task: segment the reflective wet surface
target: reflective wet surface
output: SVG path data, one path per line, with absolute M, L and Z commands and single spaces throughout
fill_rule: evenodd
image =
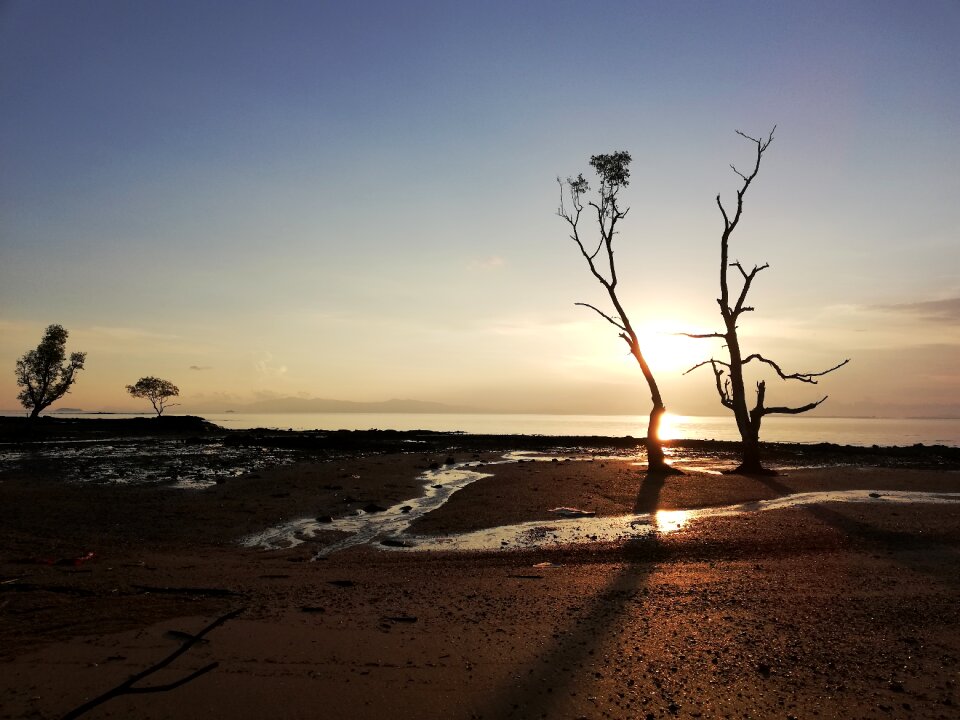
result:
M 424 494 L 420 497 L 401 502 L 380 511 L 357 510 L 355 514 L 330 520 L 314 518 L 302 518 L 249 535 L 241 540 L 241 545 L 265 549 L 276 549 L 296 546 L 326 531 L 344 532 L 350 535 L 320 550 L 317 555 L 323 556 L 354 546 L 371 543 L 394 543 L 399 546 L 404 542 L 401 536 L 414 520 L 443 505 L 453 493 L 475 481 L 491 475 L 469 469 L 471 464 L 467 463 L 425 472 L 421 477 L 424 483 Z
M 621 542 L 682 531 L 692 523 L 703 518 L 731 516 L 824 503 L 853 503 L 898 504 L 915 503 L 960 504 L 960 493 L 857 490 L 794 493 L 777 498 L 723 506 L 684 510 L 663 510 L 655 513 L 599 517 L 579 517 L 532 521 L 449 535 L 418 535 L 406 533 L 413 521 L 440 507 L 457 491 L 492 474 L 471 469 L 471 462 L 429 471 L 423 474 L 424 496 L 402 502 L 380 511 L 365 512 L 359 509 L 355 514 L 339 518 L 304 518 L 270 528 L 243 538 L 241 544 L 248 547 L 274 549 L 294 547 L 329 531 L 348 534 L 319 550 L 316 557 L 322 557 L 352 547 L 369 544 L 387 550 L 404 552 L 445 551 L 490 551 L 545 548 L 601 542 Z M 605 455 L 580 455 L 573 457 L 559 457 L 543 453 L 514 452 L 506 454 L 499 463 L 485 463 L 484 467 L 513 462 L 577 462 L 624 458 Z M 720 471 L 702 462 L 707 470 Z
M 960 493 L 938 493 L 907 491 L 887 491 L 880 493 L 868 490 L 797 493 L 778 498 L 726 506 L 686 510 L 660 511 L 656 513 L 548 521 L 536 521 L 447 536 L 407 536 L 405 550 L 485 551 L 544 548 L 588 543 L 626 541 L 681 531 L 691 523 L 702 518 L 731 516 L 824 503 L 925 503 L 960 504 Z
M 0 470 L 12 469 L 26 462 L 48 464 L 51 472 L 64 481 L 127 484 L 165 484 L 184 489 L 200 489 L 212 486 L 218 481 L 266 468 L 291 463 L 295 458 L 294 451 L 275 448 L 228 446 L 218 441 L 191 444 L 175 439 L 111 438 L 96 440 L 37 442 L 27 447 L 0 443 Z

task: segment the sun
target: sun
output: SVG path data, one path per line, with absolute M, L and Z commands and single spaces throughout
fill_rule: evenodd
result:
M 637 331 L 641 350 L 653 373 L 682 373 L 708 357 L 713 348 L 707 341 L 690 338 L 677 334 L 689 324 L 678 321 L 661 320 L 644 326 Z
M 664 412 L 660 419 L 657 435 L 658 439 L 662 441 L 677 439 L 680 437 L 680 431 L 678 423 L 679 417 L 669 412 Z

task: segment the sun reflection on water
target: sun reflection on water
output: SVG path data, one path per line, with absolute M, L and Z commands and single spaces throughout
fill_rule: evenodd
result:
M 692 513 L 690 511 L 678 510 L 670 511 L 662 510 L 656 512 L 653 519 L 653 524 L 656 530 L 663 534 L 672 533 L 682 529 L 686 525 L 690 518 Z

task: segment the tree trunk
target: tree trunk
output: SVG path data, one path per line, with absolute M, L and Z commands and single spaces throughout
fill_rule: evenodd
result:
M 763 467 L 760 454 L 759 431 L 759 422 L 757 428 L 751 428 L 750 432 L 742 437 L 742 457 L 741 464 L 730 473 L 732 474 L 761 475 L 767 475 L 765 476 L 777 475 L 776 471 L 770 470 Z
M 42 408 L 38 405 L 34 405 L 34 406 L 31 411 L 30 418 L 37 418 L 42 410 Z
M 655 406 L 650 413 L 646 438 L 645 442 L 648 459 L 648 469 L 652 471 L 657 471 L 661 469 L 666 465 L 661 441 L 659 437 L 659 431 L 660 421 L 666 408 L 662 406 Z
M 674 468 L 666 462 L 659 433 L 661 419 L 666 410 L 664 405 L 655 405 L 650 414 L 645 445 L 648 458 L 648 472 L 656 474 L 684 474 L 679 470 Z

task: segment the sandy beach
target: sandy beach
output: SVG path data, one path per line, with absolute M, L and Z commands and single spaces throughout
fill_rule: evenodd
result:
M 771 479 L 714 474 L 723 458 L 678 449 L 674 463 L 696 456 L 685 475 L 648 479 L 630 448 L 519 456 L 463 436 L 447 452 L 436 442 L 424 451 L 312 453 L 190 490 L 173 483 L 66 482 L 67 462 L 24 458 L 0 473 L 0 718 L 59 718 L 161 660 L 218 617 L 240 611 L 135 688 L 171 684 L 215 663 L 216 667 L 169 691 L 115 696 L 83 716 L 93 718 L 661 718 L 960 717 L 960 472 L 952 463 L 890 462 L 888 456 L 814 468 L 809 455 Z M 475 552 L 384 546 L 384 536 L 325 555 L 323 551 L 349 536 L 337 523 L 342 518 L 387 518 L 393 512 L 414 517 L 399 538 L 437 538 L 537 521 L 539 528 L 501 546 Z M 548 541 L 560 529 L 559 506 L 589 511 L 597 525 L 632 516 L 637 535 L 614 540 L 584 536 L 571 545 Z M 484 476 L 457 489 L 437 508 L 419 515 L 417 502 L 452 469 Z M 312 524 L 287 546 L 269 550 L 240 544 L 253 534 L 306 519 Z M 791 503 L 799 493 L 869 491 L 860 501 Z M 787 498 L 778 510 L 762 504 Z

